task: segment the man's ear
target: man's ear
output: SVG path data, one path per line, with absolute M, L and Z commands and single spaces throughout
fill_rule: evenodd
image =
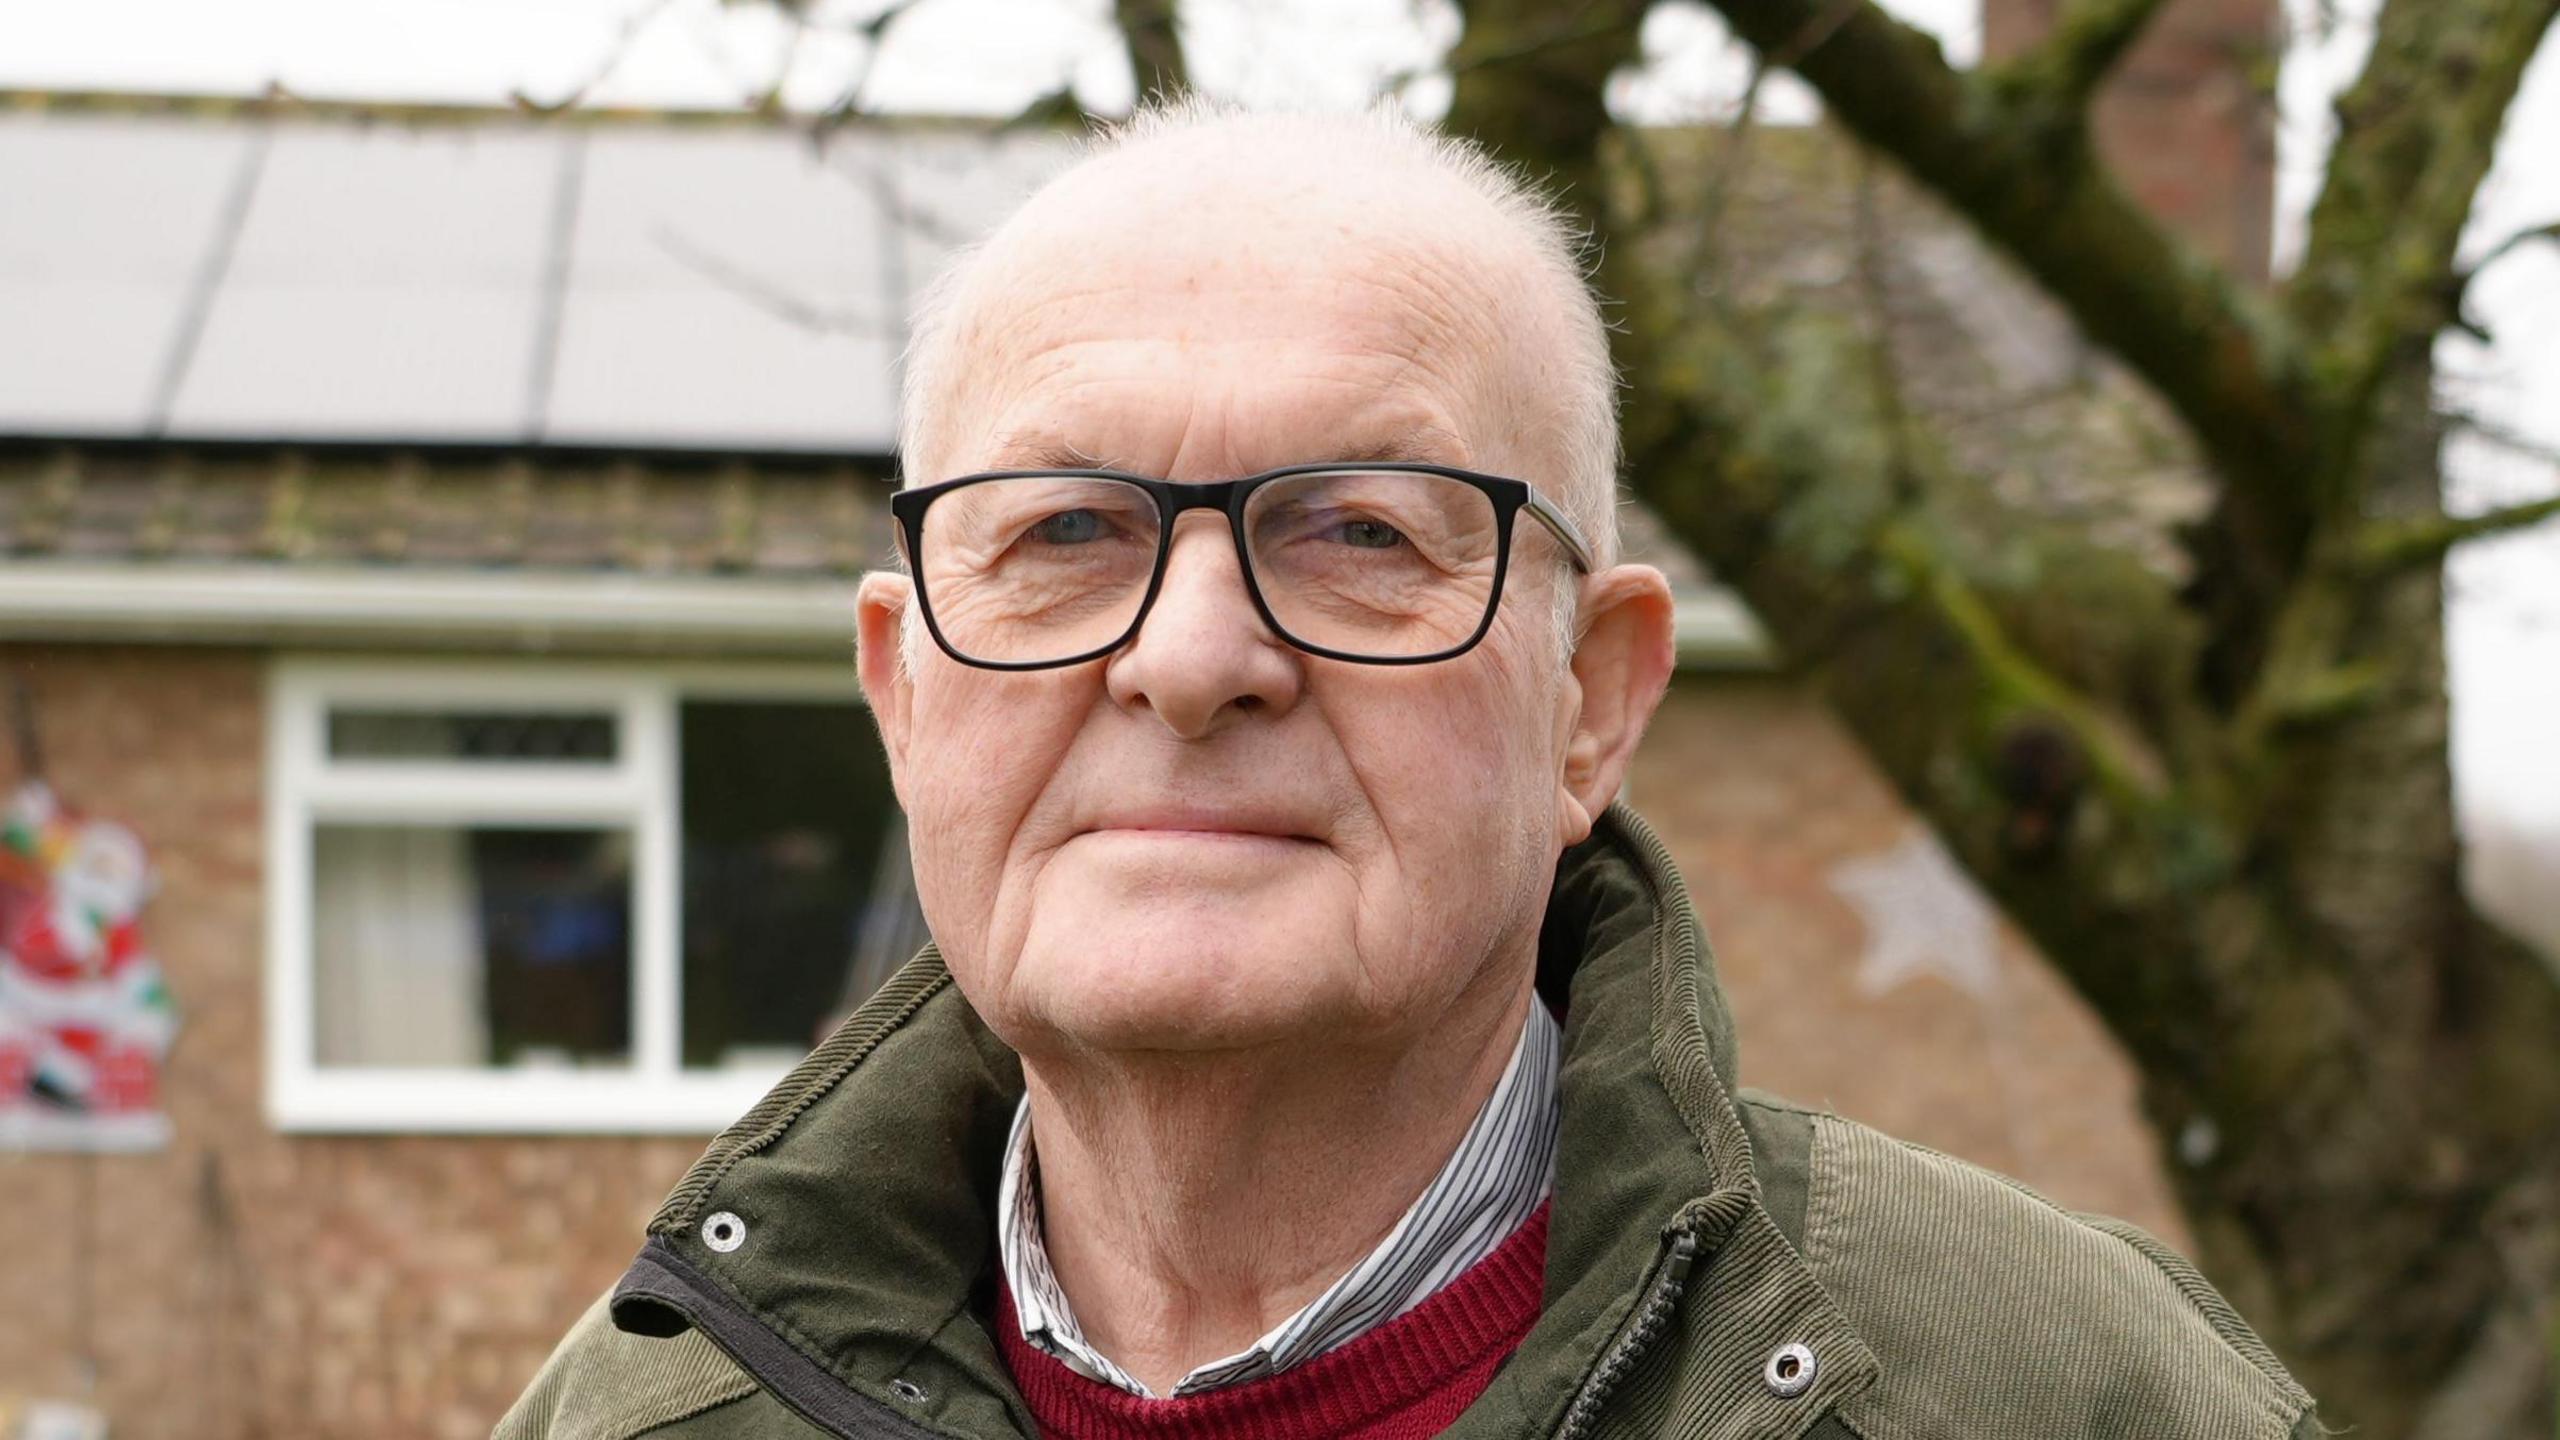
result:
M 1597 817 L 1618 794 L 1643 732 L 1664 694 L 1675 663 L 1674 605 L 1668 581 L 1657 569 L 1642 565 L 1620 565 L 1586 580 L 1580 613 L 1582 633 L 1570 664 L 1580 703 L 1566 742 L 1559 797 L 1565 844 L 1585 839 Z
M 875 571 L 864 576 L 857 592 L 857 660 L 860 682 L 869 707 L 880 730 L 894 786 L 903 797 L 903 776 L 911 713 L 912 678 L 902 651 L 905 612 L 912 601 L 912 583 L 906 575 Z

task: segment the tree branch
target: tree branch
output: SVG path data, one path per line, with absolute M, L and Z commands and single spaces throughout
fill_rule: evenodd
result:
M 2106 791 L 2129 808 L 2143 811 L 2171 800 L 2159 758 L 2132 738 L 2122 721 L 2033 659 L 2010 637 L 1982 596 L 1908 524 L 1889 524 L 1878 536 L 1878 551 L 1927 601 L 1969 655 L 1982 684 L 1998 703 L 2010 708 L 2037 711 L 2066 729 L 2092 764 Z
M 2317 502 L 2327 514 L 2352 515 L 2358 506 L 2357 465 L 2377 416 L 2379 394 L 2393 366 L 2415 347 L 2425 347 L 2456 312 L 2462 288 L 2454 257 L 2525 69 L 2560 13 L 2560 0 L 2485 0 L 2453 6 L 2437 0 L 2387 0 L 2376 22 L 2373 52 L 2358 80 L 2337 103 L 2338 134 L 2301 263 L 2285 294 L 2301 335 L 2317 338 L 2312 364 L 2320 386 L 2319 463 L 2306 472 L 2321 483 Z
M 2360 531 L 2354 550 L 2358 572 L 2369 576 L 2385 574 L 2438 560 L 2455 546 L 2464 542 L 2529 527 L 2560 515 L 2560 494 L 2464 516 L 2431 516 L 2420 519 L 2370 522 Z
M 2463 313 L 2463 303 L 2477 277 L 2502 260 L 2531 243 L 2541 241 L 2560 245 L 2560 220 L 2518 231 L 2495 244 L 2478 259 L 2453 277 L 2445 305 L 2448 323 L 2486 344 L 2493 342 L 2487 329 L 2469 320 Z
M 1766 57 L 1756 54 L 1714 166 L 1703 185 L 1699 207 L 1697 239 L 1694 248 L 1700 270 L 1715 262 L 1718 235 L 1734 194 L 1749 162 L 1761 97 L 1770 68 Z M 1634 218 L 1639 225 L 1650 225 L 1659 217 L 1656 208 L 1650 204 Z M 1646 159 L 1648 176 L 1655 175 L 1648 147 L 1635 147 Z
M 2041 91 L 2023 95 L 1991 78 L 1968 78 L 1947 65 L 1934 39 L 1889 17 L 1869 0 L 1856 0 L 1824 40 L 1798 54 L 1793 69 L 1819 92 L 1835 118 L 1866 144 L 1892 157 L 2020 263 L 2096 343 L 2127 363 L 2185 420 L 2223 486 L 2216 532 L 2234 554 L 2207 566 L 2237 595 L 2225 608 L 2243 626 L 2262 623 L 2304 553 L 2308 514 L 2297 490 L 2318 457 L 2308 381 L 2292 332 L 2219 270 L 2177 243 L 2113 184 L 2093 148 L 2080 112 L 2057 113 Z M 1829 17 L 1825 0 L 1712 0 L 1738 34 L 1775 58 Z M 2089 0 L 2072 48 L 2090 63 L 2139 31 L 2135 0 Z
M 1121 34 L 1140 97 L 1173 97 L 1190 89 L 1187 59 L 1178 28 L 1178 0 L 1114 0 L 1114 19 Z
M 1460 0 L 1465 26 L 1446 63 L 1457 84 L 1448 123 L 1453 130 L 1474 136 L 1498 154 L 1548 167 L 1545 176 L 1563 203 L 1580 214 L 1597 230 L 1606 229 L 1605 198 L 1600 179 L 1601 140 L 1611 121 L 1597 98 L 1609 73 L 1637 59 L 1639 31 L 1653 0 L 1585 0 L 1573 7 L 1516 3 L 1512 0 L 1477 3 Z M 1500 103 L 1479 103 L 1497 93 L 1505 97 Z
M 789 28 L 773 69 L 771 81 L 758 91 L 751 103 L 751 109 L 764 118 L 777 118 L 783 113 L 782 94 L 790 79 L 790 73 L 810 27 L 805 15 L 796 10 L 785 10 L 783 18 Z
M 2116 833 L 2118 876 L 2146 869 L 2143 838 L 2157 827 L 2192 826 L 2187 796 L 2141 728 L 2073 677 L 2044 664 L 2009 628 L 2009 617 L 1954 558 L 1962 543 L 1938 532 L 1934 498 L 1965 487 L 1907 432 L 1885 346 L 1882 239 L 1871 202 L 1860 214 L 1860 263 L 1876 334 L 1852 334 L 1809 319 L 1772 345 L 1639 255 L 1639 236 L 1622 232 L 1602 251 L 1603 287 L 1625 301 L 1618 340 L 1621 362 L 1644 381 L 1629 399 L 1627 437 L 1630 478 L 1670 527 L 1777 627 L 1787 655 L 1818 681 L 1896 777 L 1967 775 L 1990 786 L 2005 747 L 2025 730 L 2059 738 L 2130 825 Z M 1451 113 L 1452 126 L 1554 166 L 1604 235 L 1614 213 L 1598 204 L 1604 80 L 1626 57 L 1602 47 L 1542 53 L 1534 76 L 1510 67 L 1462 77 Z M 1872 10 L 1863 0 L 1820 0 L 1766 53 L 1771 58 L 1816 56 Z M 1477 0 L 1466 8 L 1468 43 L 1511 50 L 1515 28 L 1545 25 L 1536 0 Z M 1999 799 L 1975 809 L 1939 806 L 1920 800 L 1954 830 L 2007 834 L 2012 827 Z M 1791 413 L 1785 397 L 1810 390 L 1802 363 L 1831 381 L 1853 375 L 1852 393 L 1826 396 L 1819 420 Z M 2146 574 L 2116 608 L 2169 616 L 2166 589 Z M 2070 855 L 2061 868 L 2074 870 L 2094 857 Z
M 1503 45 L 1478 48 L 1462 47 L 1450 57 L 1447 68 L 1453 78 L 1487 67 L 1515 64 L 1536 59 L 1550 51 L 1563 49 L 1629 32 L 1641 24 L 1641 10 L 1634 14 L 1602 13 L 1575 25 L 1540 30 Z
M 647 234 L 653 245 L 685 269 L 769 315 L 813 335 L 841 334 L 895 339 L 900 329 L 894 318 L 856 308 L 826 306 L 751 272 L 744 266 L 701 245 L 670 226 L 654 225 Z
M 1868 319 L 1869 381 L 1884 437 L 1892 499 L 1896 510 L 1909 509 L 1921 503 L 1920 481 L 1912 453 L 1911 423 L 1897 361 L 1896 325 L 1886 268 L 1887 237 L 1877 208 L 1878 162 L 1870 152 L 1860 151 L 1853 191 L 1852 222 L 1854 265 L 1858 282 L 1859 302 Z
M 650 0 L 623 17 L 614 37 L 586 76 L 554 101 L 537 101 L 521 89 L 510 90 L 510 100 L 515 107 L 534 116 L 547 118 L 576 108 L 613 73 L 632 48 L 643 31 L 669 7 L 671 0 Z
M 2052 34 L 2040 45 L 2009 60 L 1992 75 L 1993 87 L 2017 94 L 2034 92 L 2046 103 L 2075 113 L 2084 111 L 2090 96 L 2142 35 L 2166 0 L 2076 0 L 2059 15 Z
M 813 136 L 823 139 L 826 134 L 865 113 L 869 83 L 876 70 L 889 32 L 923 0 L 895 0 L 848 28 L 865 46 L 859 65 L 834 101 L 820 114 L 811 127 Z
M 2450 427 L 2503 451 L 2560 466 L 2560 445 L 2525 434 L 2499 421 L 2468 412 L 2452 412 L 2445 417 Z
M 2475 275 L 2527 244 L 2538 240 L 2560 244 L 2560 221 L 2554 221 L 2517 232 L 2496 244 L 2471 266 L 2469 273 Z

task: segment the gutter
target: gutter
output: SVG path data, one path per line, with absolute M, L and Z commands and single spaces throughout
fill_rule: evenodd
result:
M 113 563 L 24 559 L 0 565 L 0 637 L 15 640 L 594 653 L 675 653 L 850 658 L 855 636 L 852 577 L 654 575 L 634 572 Z
M 1720 586 L 1693 587 L 1685 585 L 1674 588 L 1676 667 L 1683 672 L 1760 671 L 1777 668 L 1776 650 L 1758 621 L 1733 592 Z

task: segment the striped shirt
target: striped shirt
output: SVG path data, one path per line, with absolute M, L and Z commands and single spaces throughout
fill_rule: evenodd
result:
M 1506 1070 L 1447 1162 L 1376 1249 L 1316 1298 L 1238 1354 L 1201 1365 L 1179 1380 L 1171 1394 L 1182 1397 L 1273 1375 L 1334 1348 L 1411 1309 L 1493 1251 L 1535 1212 L 1553 1189 L 1559 1117 L 1560 1031 L 1542 1004 L 1533 1003 Z M 1155 1394 L 1085 1341 L 1043 1246 L 1027 1096 L 1014 1119 L 1004 1161 L 998 1207 L 999 1249 L 1024 1340 L 1085 1376 L 1145 1398 Z

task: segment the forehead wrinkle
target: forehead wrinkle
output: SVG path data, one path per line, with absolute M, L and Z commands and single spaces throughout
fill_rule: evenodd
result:
M 1330 293 L 1320 303 L 1343 315 L 1343 323 L 1310 344 L 1307 326 L 1283 321 L 1279 329 L 1236 325 L 1209 297 L 1157 333 L 1110 334 L 1106 324 L 1120 295 L 1154 298 L 1143 285 L 1079 284 L 1032 300 L 1015 313 L 1024 323 L 1007 326 L 969 354 L 970 372 L 956 388 L 998 431 L 1018 429 L 1026 406 L 1053 405 L 1076 392 L 1179 383 L 1183 372 L 1256 375 L 1279 397 L 1290 390 L 1339 389 L 1359 403 L 1392 391 L 1430 400 L 1430 426 L 1447 438 L 1469 428 L 1448 408 L 1453 404 L 1480 425 L 1494 408 L 1486 351 L 1496 338 L 1452 293 L 1470 285 L 1463 272 L 1446 265 L 1400 266 L 1393 275 L 1339 265 L 1303 271 L 1280 284 Z M 1218 366 L 1218 355 L 1246 350 L 1247 364 Z M 1461 436 L 1468 451 L 1483 443 L 1474 436 Z M 1249 396 L 1242 410 L 1262 409 Z
M 1553 429 L 1553 387 L 1538 382 L 1537 337 L 1554 333 L 1546 317 L 1521 313 L 1555 309 L 1537 259 L 1471 197 L 1433 213 L 1431 202 L 1449 198 L 1440 176 L 1426 175 L 1405 194 L 1369 175 L 1340 185 L 1332 175 L 1279 180 L 1273 190 L 1244 189 L 1233 172 L 1171 176 L 1123 158 L 1034 201 L 999 230 L 960 304 L 945 433 L 962 434 L 1018 415 L 1021 400 L 1080 368 L 1084 343 L 1251 344 L 1257 337 L 1222 332 L 1237 316 L 1216 313 L 1223 300 L 1278 286 L 1322 292 L 1354 343 L 1336 347 L 1332 357 L 1367 369 L 1382 361 L 1463 412 L 1449 417 L 1469 452 L 1506 451 L 1510 465 L 1550 458 L 1534 439 Z M 1186 292 L 1194 301 L 1167 334 L 1119 337 L 1093 333 L 1112 305 L 1157 306 Z M 1067 336 L 1042 336 L 1064 314 Z M 1152 216 L 1168 208 L 1182 219 L 1157 223 Z
M 1239 472 L 1388 451 L 1445 464 L 1468 464 L 1477 444 L 1461 417 L 1480 410 L 1462 350 L 1420 333 L 1420 324 L 1397 323 L 1401 352 L 1360 344 L 1336 350 L 1311 349 L 1285 330 L 1276 345 L 1259 333 L 1111 336 L 1086 323 L 1072 326 L 1089 333 L 1041 334 L 1027 326 L 998 350 L 973 357 L 984 380 L 968 387 L 964 428 L 976 443 L 954 458 L 956 468 L 1021 468 L 1059 464 L 1062 446 L 1079 455 L 1110 455 L 1110 468 L 1145 470 L 1166 457 L 1130 454 L 1129 415 L 1163 411 L 1168 403 L 1225 416 L 1226 449 L 1205 468 Z M 1242 349 L 1247 363 L 1220 364 L 1196 354 Z M 1345 437 L 1339 445 L 1308 437 L 1329 429 Z
M 1393 392 L 1364 377 L 1311 372 L 1289 376 L 1295 385 L 1279 387 L 1260 402 L 1227 407 L 1239 413 L 1228 435 L 1229 462 L 1213 468 L 1230 477 L 1291 464 L 1398 460 L 1468 466 L 1475 452 L 1441 405 L 1409 389 Z M 1056 391 L 1022 393 L 988 426 L 993 440 L 983 468 L 1108 468 L 1147 472 L 1176 468 L 1138 460 L 1111 431 L 1123 410 L 1107 401 L 1095 406 L 1078 403 L 1082 393 L 1119 390 L 1146 383 L 1123 376 L 1100 375 L 1068 378 Z M 1340 389 L 1345 401 L 1322 426 L 1310 427 L 1281 408 L 1300 409 L 1308 390 Z

